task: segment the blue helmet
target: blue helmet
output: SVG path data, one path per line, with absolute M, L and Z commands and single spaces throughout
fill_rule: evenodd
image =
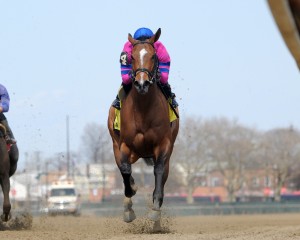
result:
M 154 35 L 152 31 L 148 28 L 139 28 L 139 30 L 138 28 L 134 34 L 134 39 L 147 38 L 149 38 L 153 36 Z

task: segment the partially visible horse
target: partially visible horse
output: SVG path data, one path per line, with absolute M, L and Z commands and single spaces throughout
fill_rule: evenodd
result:
M 122 101 L 120 113 L 121 119 L 121 124 L 120 131 L 114 131 L 115 109 L 110 106 L 108 121 L 108 127 L 113 143 L 113 147 L 115 159 L 124 181 L 125 190 L 124 209 L 124 222 L 132 222 L 136 217 L 132 207 L 131 197 L 136 194 L 137 188 L 132 173 L 131 165 L 136 162 L 139 158 L 152 158 L 154 166 L 155 186 L 153 193 L 153 207 L 148 216 L 151 220 L 156 221 L 160 220 L 161 215 L 160 210 L 163 202 L 164 194 L 164 186 L 167 180 L 169 172 L 169 162 L 173 149 L 174 144 L 179 130 L 179 118 L 171 123 L 169 117 L 169 104 L 166 99 L 159 86 L 158 59 L 155 51 L 154 44 L 159 38 L 161 33 L 159 28 L 154 36 L 147 40 L 143 41 L 135 40 L 129 33 L 128 40 L 133 44 L 132 55 L 132 82 L 133 86 L 129 93 Z
M 300 70 L 300 0 L 268 0 L 269 7 L 273 15 L 275 21 L 287 46 L 295 60 Z
M 9 179 L 15 172 L 17 168 L 17 163 L 19 156 L 19 154 L 18 149 L 16 144 L 11 145 L 7 145 L 6 140 L 5 141 L 4 137 L 6 134 L 6 130 L 4 126 L 0 124 L 0 182 L 2 189 L 4 198 L 3 203 L 3 213 L 1 216 L 2 221 L 8 221 L 10 218 L 10 214 L 11 206 L 9 197 L 10 185 L 10 179 Z

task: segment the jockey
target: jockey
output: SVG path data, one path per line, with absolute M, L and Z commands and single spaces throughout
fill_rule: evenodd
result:
M 160 81 L 163 92 L 167 95 L 166 97 L 171 99 L 171 103 L 174 109 L 179 105 L 175 99 L 175 94 L 171 91 L 171 87 L 168 82 L 168 78 L 171 60 L 169 55 L 164 45 L 159 41 L 155 41 L 154 46 L 159 62 Z M 120 57 L 121 69 L 122 83 L 122 87 L 127 95 L 132 86 L 131 73 L 132 68 L 131 63 L 131 55 L 133 46 L 128 40 L 124 46 L 123 50 Z M 150 38 L 154 35 L 150 29 L 146 28 L 138 28 L 134 34 L 134 39 L 143 41 Z M 112 104 L 115 108 L 120 109 L 120 100 L 118 94 L 116 98 Z
M 7 144 L 16 144 L 16 140 L 15 140 L 12 132 L 10 128 L 7 120 L 4 114 L 2 113 L 10 111 L 9 110 L 10 98 L 6 88 L 1 84 L 0 85 L 0 123 L 5 126 L 7 134 L 5 137 Z

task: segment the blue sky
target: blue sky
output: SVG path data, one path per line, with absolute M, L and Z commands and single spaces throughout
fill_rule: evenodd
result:
M 70 115 L 70 149 L 76 151 L 80 143 L 84 127 L 87 123 L 96 122 L 106 126 L 108 109 L 116 94 L 121 81 L 119 67 L 119 56 L 128 33 L 133 33 L 137 28 L 145 26 L 155 31 L 160 27 L 162 31 L 160 39 L 168 49 L 172 60 L 169 80 L 179 100 L 182 121 L 188 116 L 198 116 L 203 118 L 224 117 L 237 120 L 244 125 L 262 130 L 293 125 L 300 129 L 300 115 L 298 111 L 300 82 L 298 69 L 283 41 L 275 24 L 266 2 L 262 0 L 243 0 L 212 1 L 202 0 L 170 1 L 153 0 L 147 1 L 126 0 L 120 1 L 72 0 L 20 0 L 0 1 L 0 82 L 8 88 L 11 98 L 11 107 L 7 117 L 18 141 L 22 159 L 25 152 L 39 151 L 49 155 L 66 150 L 66 115 Z

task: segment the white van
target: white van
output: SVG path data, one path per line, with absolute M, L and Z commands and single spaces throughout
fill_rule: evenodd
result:
M 75 185 L 74 185 L 73 181 L 69 181 L 67 180 L 65 181 L 60 181 L 54 182 L 51 186 L 47 201 L 47 211 L 49 215 L 66 214 L 72 214 L 76 216 L 80 215 L 80 196 L 76 189 Z

